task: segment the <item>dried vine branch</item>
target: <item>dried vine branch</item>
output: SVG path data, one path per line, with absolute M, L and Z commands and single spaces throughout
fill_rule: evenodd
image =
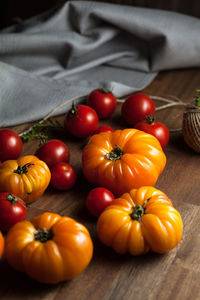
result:
M 57 106 L 52 110 L 41 120 L 27 129 L 20 133 L 19 135 L 22 139 L 23 142 L 27 142 L 35 138 L 39 138 L 41 141 L 41 143 L 44 143 L 47 139 L 47 132 L 52 128 L 61 127 L 61 126 L 58 121 L 53 122 L 50 118 L 56 112 L 67 104 L 72 103 L 78 99 L 80 100 L 85 98 L 88 95 L 80 95 L 82 96 L 77 96 L 70 99 L 62 103 Z
M 52 122 L 53 121 L 49 118 L 53 115 L 60 109 L 66 105 L 67 104 L 72 103 L 77 100 L 81 100 L 87 97 L 88 96 L 86 93 L 85 95 L 77 96 L 67 100 L 57 106 L 52 110 L 41 120 L 27 129 L 20 133 L 19 136 L 21 137 L 24 142 L 32 140 L 34 138 L 40 138 L 42 142 L 45 142 L 47 137 L 47 132 L 50 128 L 54 127 L 61 127 L 61 126 L 56 120 L 56 124 Z M 158 111 L 166 109 L 170 107 L 177 106 L 187 106 L 187 104 L 181 101 L 181 100 L 174 96 L 169 96 L 175 100 L 168 99 L 163 97 L 150 95 L 152 96 L 149 97 L 154 100 L 158 100 L 167 103 L 164 105 L 160 106 L 156 108 L 156 111 Z M 123 103 L 124 102 L 126 98 L 117 99 L 118 104 L 119 103 Z M 181 129 L 173 129 L 169 131 L 178 131 Z

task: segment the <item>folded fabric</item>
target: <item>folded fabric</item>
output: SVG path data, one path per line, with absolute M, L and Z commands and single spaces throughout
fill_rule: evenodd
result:
M 195 67 L 200 66 L 200 41 L 198 37 L 200 30 L 200 19 L 177 13 L 153 9 L 91 1 L 69 1 L 64 5 L 41 15 L 7 28 L 0 32 L 0 126 L 9 126 L 40 119 L 50 112 L 56 106 L 73 97 L 89 93 L 93 89 L 99 87 L 107 87 L 118 97 L 124 96 L 147 86 L 154 78 L 158 71 L 177 68 Z M 71 101 L 55 114 L 66 112 L 71 105 Z

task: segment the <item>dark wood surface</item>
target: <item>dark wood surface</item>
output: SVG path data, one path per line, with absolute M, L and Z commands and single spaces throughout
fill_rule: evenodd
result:
M 89 229 L 94 243 L 94 256 L 86 270 L 74 279 L 54 286 L 37 283 L 29 278 L 24 274 L 15 271 L 9 267 L 4 258 L 0 263 L 0 300 L 20 299 L 29 300 L 74 300 L 79 299 L 84 300 L 88 299 L 97 300 L 120 300 L 124 299 L 145 300 L 167 300 L 200 299 L 199 279 L 200 275 L 200 258 L 199 254 L 200 238 L 199 224 L 200 216 L 200 202 L 199 198 L 200 190 L 199 184 L 200 172 L 200 155 L 195 153 L 185 145 L 181 132 L 171 134 L 170 142 L 165 151 L 167 158 L 167 164 L 157 183 L 156 187 L 164 191 L 171 199 L 174 205 L 181 213 L 184 225 L 184 231 L 181 243 L 168 254 L 160 255 L 152 253 L 139 257 L 132 257 L 128 255 L 118 255 L 112 250 L 101 244 L 96 235 L 96 220 L 91 217 L 85 207 L 86 196 L 91 187 L 83 177 L 81 169 L 81 151 L 86 141 L 78 141 L 71 138 L 60 131 L 55 137 L 63 140 L 69 147 L 71 154 L 71 162 L 75 167 L 78 173 L 78 180 L 76 186 L 69 192 L 58 192 L 49 187 L 43 196 L 28 207 L 28 219 L 45 211 L 51 211 L 75 218 Z M 165 96 L 174 95 L 186 102 L 190 102 L 200 84 L 200 69 L 183 70 L 160 73 L 156 78 L 144 91 L 150 95 Z M 183 109 L 179 107 L 156 113 L 157 120 L 163 121 L 171 128 L 179 128 L 181 124 Z M 120 103 L 111 119 L 100 123 L 110 125 L 116 129 L 125 127 L 120 116 Z M 35 141 L 24 145 L 24 154 L 34 154 L 39 142 Z M 27 124 L 13 128 L 19 133 L 27 126 Z M 62 122 L 63 116 L 57 118 Z

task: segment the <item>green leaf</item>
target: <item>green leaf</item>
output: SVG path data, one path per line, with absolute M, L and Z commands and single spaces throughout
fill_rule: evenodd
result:
M 40 139 L 40 143 L 42 144 L 48 141 L 48 132 L 54 128 L 63 128 L 59 122 L 56 120 L 54 121 L 50 118 L 41 123 L 42 122 L 37 122 L 30 130 L 21 136 L 22 142 L 26 143 L 34 139 Z

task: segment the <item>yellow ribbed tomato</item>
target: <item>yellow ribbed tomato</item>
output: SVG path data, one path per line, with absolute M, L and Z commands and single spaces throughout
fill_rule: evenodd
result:
M 125 129 L 123 130 L 117 130 L 113 132 L 104 132 L 92 136 L 88 143 L 84 148 L 82 158 L 83 172 L 88 181 L 98 186 L 104 187 L 110 190 L 117 196 L 128 191 L 133 188 L 138 188 L 145 185 L 149 185 L 153 186 L 156 182 L 166 163 L 166 157 L 158 140 L 153 136 L 144 132 L 134 129 Z
M 50 181 L 51 176 L 50 171 L 46 163 L 40 160 L 36 156 L 30 155 L 21 157 L 17 160 L 8 160 L 4 162 L 0 165 L 0 192 L 8 192 L 12 193 L 16 195 L 22 199 L 27 203 L 29 203 L 35 200 L 41 196 L 47 187 Z
M 183 225 L 180 214 L 173 206 L 171 202 L 163 192 L 154 188 L 154 187 L 145 186 L 138 189 L 134 189 L 127 193 L 123 194 L 120 198 L 113 200 L 113 204 L 107 207 L 105 211 L 99 217 L 97 225 L 97 232 L 100 240 L 106 245 L 113 248 L 117 252 L 121 254 L 128 252 L 133 255 L 137 255 L 144 254 L 151 250 L 158 253 L 165 253 L 171 250 L 181 241 Z
M 68 217 L 62 217 L 57 214 L 47 212 L 39 216 L 34 217 L 31 221 L 32 222 L 26 221 L 19 222 L 12 227 L 6 236 L 5 245 L 5 256 L 8 263 L 15 269 L 26 273 L 35 280 L 45 283 L 57 283 L 66 280 L 71 279 L 84 270 L 91 260 L 93 252 L 93 244 L 89 232 L 83 225 Z
M 4 238 L 0 230 L 0 258 L 1 260 L 4 250 Z

